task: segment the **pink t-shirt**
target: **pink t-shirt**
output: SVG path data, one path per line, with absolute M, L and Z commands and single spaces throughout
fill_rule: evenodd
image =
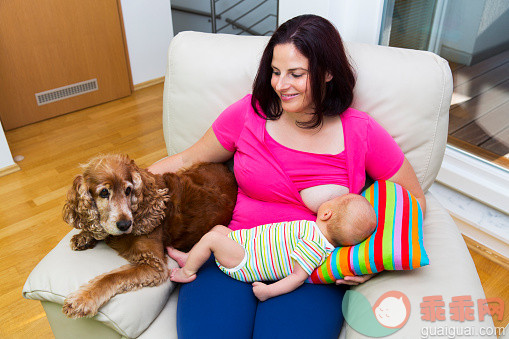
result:
M 225 149 L 234 152 L 234 172 L 239 186 L 237 201 L 229 228 L 236 230 L 269 223 L 298 220 L 316 220 L 316 214 L 307 208 L 300 196 L 299 190 L 309 187 L 310 179 L 315 178 L 316 185 L 329 184 L 336 184 L 347 186 L 352 193 L 359 193 L 364 185 L 366 171 L 373 180 L 390 178 L 398 171 L 404 161 L 404 154 L 390 135 L 366 113 L 350 108 L 341 114 L 344 135 L 345 151 L 337 155 L 337 164 L 334 164 L 334 155 L 315 154 L 287 149 L 280 145 L 268 135 L 265 127 L 266 121 L 255 113 L 251 105 L 251 95 L 247 95 L 223 111 L 211 126 L 218 140 Z M 281 162 L 281 151 L 298 153 L 298 161 Z M 290 177 L 289 172 L 298 175 L 292 175 L 294 181 L 297 177 L 305 184 L 295 183 Z
M 348 187 L 348 177 L 346 165 L 346 153 L 343 151 L 338 154 L 316 154 L 292 149 L 280 144 L 271 137 L 269 133 L 265 133 L 265 142 L 270 150 L 296 187 L 298 191 L 315 186 L 329 184 L 336 184 Z

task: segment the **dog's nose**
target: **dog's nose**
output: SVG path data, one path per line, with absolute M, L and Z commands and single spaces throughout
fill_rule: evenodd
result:
M 130 227 L 132 225 L 132 221 L 128 220 L 121 220 L 116 223 L 117 227 L 120 231 L 127 231 Z

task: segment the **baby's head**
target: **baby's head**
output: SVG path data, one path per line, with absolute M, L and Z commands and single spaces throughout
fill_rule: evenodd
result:
M 329 241 L 336 246 L 348 246 L 355 245 L 361 242 L 371 235 L 375 231 L 377 221 L 376 214 L 372 206 L 363 196 L 355 194 L 346 194 L 339 197 L 327 201 L 320 206 L 317 216 L 317 222 L 322 221 L 326 226 L 326 234 Z

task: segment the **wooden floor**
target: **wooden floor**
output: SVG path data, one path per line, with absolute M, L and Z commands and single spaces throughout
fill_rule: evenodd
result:
M 28 275 L 38 262 L 47 254 L 71 228 L 62 221 L 61 212 L 67 190 L 74 176 L 80 172 L 79 165 L 98 153 L 118 152 L 127 153 L 142 166 L 147 166 L 166 155 L 161 124 L 163 84 L 137 91 L 130 97 L 7 132 L 6 134 L 13 156 L 22 155 L 26 158 L 19 163 L 22 170 L 0 178 L 0 264 L 0 338 L 52 338 L 52 333 L 40 303 L 23 299 L 21 295 L 22 287 Z M 475 252 L 471 251 L 487 297 L 502 297 L 509 306 L 508 284 L 509 272 L 502 267 L 492 263 Z M 506 325 L 509 318 L 505 319 L 496 326 Z
M 22 155 L 26 158 L 18 164 L 22 170 L 0 178 L 0 297 L 0 338 L 52 338 L 52 333 L 40 303 L 23 299 L 21 293 L 24 282 L 35 265 L 70 231 L 70 227 L 62 221 L 61 212 L 66 193 L 74 176 L 80 172 L 79 165 L 98 153 L 127 153 L 142 166 L 147 166 L 167 155 L 162 133 L 162 96 L 163 84 L 137 91 L 130 97 L 6 132 L 6 136 L 13 156 Z
M 450 63 L 453 73 L 454 93 L 450 111 L 449 132 L 449 142 L 461 147 L 466 147 L 468 151 L 481 156 L 486 157 L 490 160 L 499 159 L 498 163 L 507 166 L 509 162 L 509 50 L 471 66 L 466 66 Z

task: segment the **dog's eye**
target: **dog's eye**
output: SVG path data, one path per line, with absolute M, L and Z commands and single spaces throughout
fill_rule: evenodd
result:
M 127 187 L 125 191 L 125 195 L 128 196 L 131 194 L 131 189 L 132 191 L 131 187 Z
M 99 194 L 99 195 L 101 198 L 105 198 L 105 199 L 109 197 L 109 191 L 105 188 L 101 190 Z

